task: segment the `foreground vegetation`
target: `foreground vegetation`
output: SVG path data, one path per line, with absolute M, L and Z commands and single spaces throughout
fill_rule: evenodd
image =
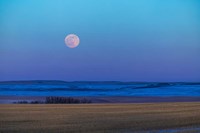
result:
M 66 133 L 70 132 L 75 133 L 111 133 L 128 132 L 128 133 L 144 131 L 157 131 L 166 129 L 183 128 L 191 129 L 184 132 L 187 132 L 199 132 L 199 130 L 194 127 L 200 127 L 200 102 L 192 103 L 167 103 L 145 104 L 72 104 L 68 105 L 54 104 L 38 104 L 34 105 L 28 104 L 25 105 L 21 104 L 0 105 L 0 133 L 40 133 Z M 184 130 L 179 131 L 183 132 Z
M 13 102 L 16 104 L 81 104 L 88 103 L 92 103 L 92 101 L 88 99 L 84 98 L 77 98 L 67 97 L 63 97 L 49 96 L 51 97 L 46 97 L 45 101 L 37 101 L 39 100 L 33 101 L 23 101 Z

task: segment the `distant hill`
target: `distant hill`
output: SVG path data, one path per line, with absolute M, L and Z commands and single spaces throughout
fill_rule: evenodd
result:
M 128 85 L 129 83 L 129 85 L 134 84 L 145 84 L 148 86 L 144 86 L 141 88 L 152 88 L 164 86 L 181 85 L 200 85 L 200 82 L 129 82 L 113 81 L 72 81 L 68 82 L 70 81 L 54 80 L 24 80 L 22 81 L 0 81 L 0 84 L 52 84 L 50 85 L 55 84 L 61 84 L 78 83 L 95 84 L 124 84 Z

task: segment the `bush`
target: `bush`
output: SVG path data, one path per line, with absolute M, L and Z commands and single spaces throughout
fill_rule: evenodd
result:
M 18 101 L 13 103 L 20 104 L 28 104 L 30 102 L 26 101 Z
M 44 104 L 44 102 L 42 101 L 31 101 L 30 104 Z
M 53 97 L 46 97 L 46 99 L 45 103 L 48 104 L 71 104 L 86 103 L 91 103 L 91 100 L 86 99 L 84 98 L 85 99 L 80 99 L 69 97 L 55 97 L 51 96 Z
M 22 101 L 14 102 L 14 104 L 79 104 L 92 103 L 92 101 L 88 99 L 85 98 L 81 99 L 69 97 L 58 97 L 52 96 L 50 97 L 46 97 L 45 101 L 29 101 L 31 102 L 26 101 Z
M 85 98 L 81 100 L 81 103 L 92 103 L 92 101 Z

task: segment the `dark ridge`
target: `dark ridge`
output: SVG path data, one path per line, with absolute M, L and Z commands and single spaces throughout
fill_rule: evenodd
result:
M 126 85 L 137 84 L 151 84 L 153 86 L 155 84 L 160 84 L 161 86 L 169 84 L 178 84 L 183 85 L 181 84 L 188 85 L 200 85 L 200 82 L 141 82 L 143 81 L 139 82 L 140 81 L 135 82 L 134 81 L 132 82 L 113 81 L 72 81 L 68 82 L 70 81 L 54 80 L 23 80 L 21 81 L 0 81 L 0 84 L 67 84 L 72 83 L 72 84 L 76 83 L 80 83 L 95 84 L 123 84 L 121 85 L 126 84 Z
M 145 86 L 137 87 L 135 87 L 135 89 L 139 89 L 142 88 L 140 89 L 145 88 L 153 88 L 164 87 L 177 85 L 174 83 L 155 83 L 153 84 L 149 84 Z
M 182 83 L 185 85 L 200 85 L 200 83 L 198 82 L 191 83 L 193 82 L 189 83 Z
M 97 88 L 99 89 L 93 88 L 35 88 L 37 89 L 31 88 L 16 89 L 4 88 L 0 88 L 0 91 L 28 91 L 26 92 L 31 91 L 38 91 L 36 92 L 41 91 L 39 92 L 46 91 L 84 91 L 82 92 L 87 91 L 97 91 L 95 92 L 102 91 L 114 91 L 117 89 L 109 90 L 111 89 Z
M 119 89 L 131 89 L 129 88 L 134 89 L 142 89 L 155 88 L 164 87 L 178 85 L 174 83 L 148 83 L 150 84 L 146 84 L 142 86 L 132 86 L 122 87 Z

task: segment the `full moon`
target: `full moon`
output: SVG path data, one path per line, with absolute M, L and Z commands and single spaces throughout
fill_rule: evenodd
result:
M 70 34 L 66 36 L 65 39 L 65 44 L 70 48 L 74 48 L 78 46 L 80 42 L 80 40 L 78 36 L 74 34 Z

